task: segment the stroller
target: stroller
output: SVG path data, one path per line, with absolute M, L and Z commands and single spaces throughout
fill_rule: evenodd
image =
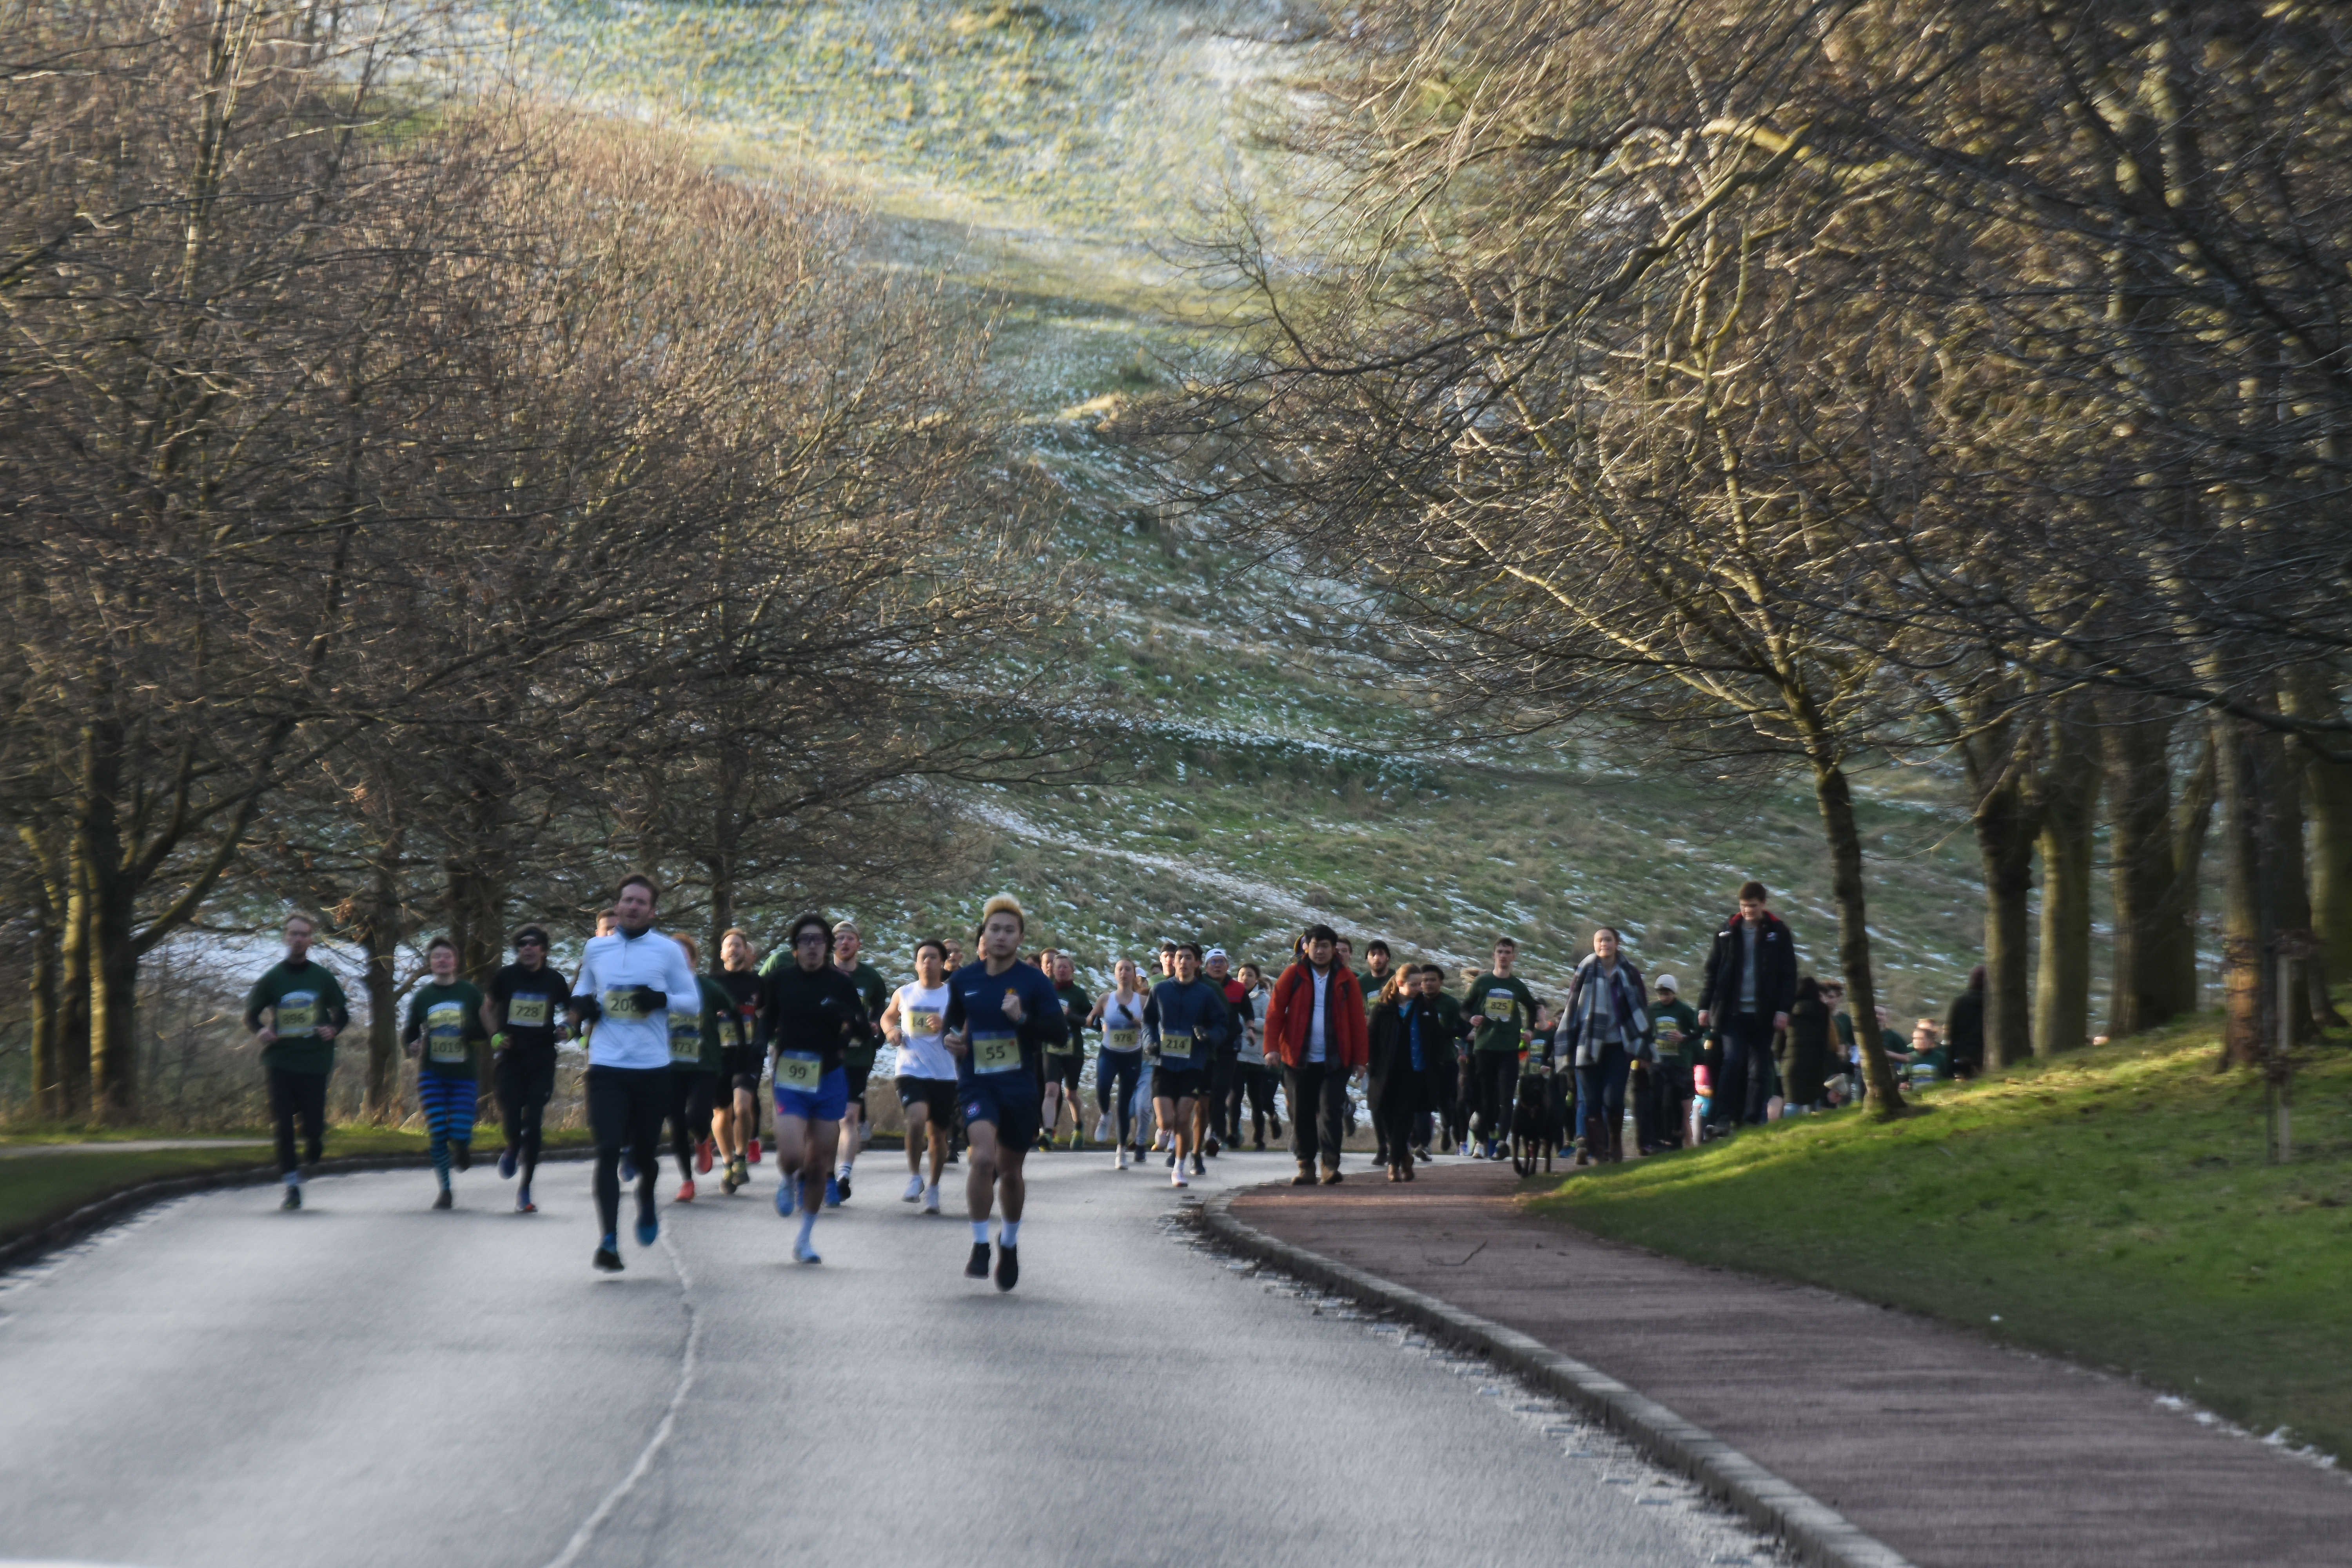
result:
M 1555 1067 L 1549 1055 L 1531 1055 L 1521 1066 L 1511 1119 L 1510 1148 L 1514 1170 L 1521 1178 L 1536 1174 L 1538 1161 L 1546 1173 L 1553 1171 L 1553 1160 L 1562 1142 L 1562 1123 L 1555 1085 Z

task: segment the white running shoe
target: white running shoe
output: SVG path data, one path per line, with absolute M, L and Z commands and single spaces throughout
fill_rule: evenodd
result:
M 926 1184 L 923 1194 L 921 1212 L 928 1215 L 938 1215 L 941 1212 L 940 1191 L 938 1185 Z
M 1172 1147 L 1171 1135 L 1167 1130 L 1161 1130 L 1156 1135 L 1152 1147 L 1153 1152 L 1165 1152 Z
M 902 1201 L 911 1203 L 919 1202 L 923 1195 L 925 1182 L 920 1173 L 910 1174 L 908 1185 L 902 1195 Z
M 1105 1111 L 1099 1118 L 1093 1135 L 1094 1141 L 1097 1142 L 1105 1142 L 1109 1141 L 1111 1130 L 1111 1116 Z
M 1182 1169 L 1179 1167 L 1171 1175 L 1171 1185 L 1174 1188 L 1185 1188 L 1189 1185 Z
M 1114 1169 L 1123 1171 L 1129 1169 L 1127 1149 L 1122 1145 L 1115 1155 Z

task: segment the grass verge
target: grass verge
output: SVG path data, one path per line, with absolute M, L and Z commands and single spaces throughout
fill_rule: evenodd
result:
M 1571 1177 L 1532 1200 L 1535 1210 L 1595 1233 L 1697 1261 L 1812 1283 L 1970 1327 L 2009 1343 L 2128 1373 L 2189 1397 L 2250 1429 L 2342 1457 L 2352 1444 L 2352 1363 L 2340 1352 L 2352 1334 L 2352 1054 L 2327 1047 L 2297 1074 L 2292 1163 L 2266 1163 L 2263 1084 L 2249 1073 L 2217 1074 L 2210 1021 L 2153 1037 L 2036 1064 L 1989 1081 L 1931 1090 L 1926 1114 L 1883 1125 L 1850 1113 L 1795 1120 L 1702 1148 Z
M 247 1146 L 122 1152 L 63 1152 L 21 1155 L 0 1160 L 0 1242 L 5 1242 L 61 1218 L 82 1206 L 152 1179 L 236 1170 L 273 1168 L 275 1156 L 268 1146 Z M 426 1152 L 425 1134 L 373 1128 L 330 1128 L 325 1151 L 328 1159 Z M 587 1142 L 584 1131 L 568 1130 L 546 1133 L 547 1146 L 560 1148 Z M 495 1159 L 496 1137 L 481 1145 L 486 1158 Z

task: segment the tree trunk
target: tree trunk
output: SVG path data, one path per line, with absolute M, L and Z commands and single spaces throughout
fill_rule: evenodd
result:
M 2111 899 L 2114 910 L 2114 969 L 2107 1032 L 2117 1038 L 2156 1028 L 2178 1013 L 2179 979 L 2168 967 L 2178 962 L 2178 942 L 2166 924 L 2175 888 L 2177 874 L 2169 745 L 2174 721 L 2144 699 L 2110 695 L 2100 701 L 2101 736 L 2109 828 Z
M 33 942 L 29 997 L 31 1037 L 31 1113 L 37 1121 L 55 1121 L 60 1116 L 61 1087 L 59 1081 L 59 918 L 61 914 L 45 893 Z
M 2174 816 L 2173 840 L 2174 880 L 2164 900 L 2160 931 L 2165 943 L 2166 974 L 2171 986 L 2169 1017 L 2196 1012 L 2201 1004 L 2201 965 L 2199 948 L 2201 870 L 2219 792 L 2217 752 L 2210 725 L 2202 725 L 2197 758 L 2185 778 Z
M 89 1023 L 90 993 L 89 898 L 79 858 L 69 847 L 66 855 L 68 898 L 66 925 L 60 939 L 58 983 L 57 1117 L 61 1121 L 79 1121 L 89 1114 L 91 1068 Z
M 2095 739 L 2088 731 L 2089 712 L 2080 704 L 2071 704 L 2053 720 L 2056 741 L 2043 794 L 2040 841 L 2045 877 L 2032 1032 L 2034 1054 L 2044 1058 L 2088 1042 L 2091 978 L 2092 838 L 2099 782 Z
M 1815 763 L 1816 794 L 1832 854 L 1832 892 L 1840 915 L 1839 952 L 1872 1108 L 1881 1117 L 1900 1116 L 1906 1108 L 1876 1026 L 1876 1001 L 1867 916 L 1863 850 L 1848 779 L 1835 763 Z
M 2030 891 L 2037 829 L 2020 782 L 2005 777 L 1982 796 L 1973 816 L 1985 882 L 1984 961 L 1988 971 L 1985 1009 L 1985 1068 L 1989 1073 L 2026 1059 L 2031 1054 Z
M 74 852 L 80 861 L 79 879 L 88 890 L 91 1119 L 110 1124 L 130 1121 L 136 1110 L 135 990 L 139 958 L 132 942 L 137 884 L 129 868 L 116 804 L 121 793 L 123 738 L 120 722 L 106 709 L 101 696 L 99 714 L 85 723 L 81 733 L 80 787 Z
M 2223 957 L 2224 1060 L 2251 1066 L 2275 1038 L 2279 1020 L 2274 961 L 2279 936 L 2298 927 L 2304 891 L 2298 814 L 2290 809 L 2294 786 L 2283 738 L 2273 731 L 2222 715 L 2212 717 L 2224 835 L 2223 857 L 2226 868 Z
M 384 1124 L 399 1121 L 397 1024 L 398 988 L 397 954 L 402 931 L 397 839 L 375 860 L 373 884 L 366 913 L 358 925 L 365 962 L 362 982 L 369 1006 L 368 1037 L 363 1115 L 371 1122 Z
M 2305 808 L 2308 838 L 2310 894 L 2315 930 L 2328 973 L 2352 973 L 2352 765 L 2334 762 L 2303 746 Z M 2285 684 L 2288 706 L 2300 716 L 2333 719 L 2340 710 L 2340 704 L 2323 673 L 2306 667 L 2294 672 Z

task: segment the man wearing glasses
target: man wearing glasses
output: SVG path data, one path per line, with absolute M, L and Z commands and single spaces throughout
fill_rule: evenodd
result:
M 541 1147 L 543 1112 L 554 1089 L 559 1034 L 570 988 L 563 977 L 546 963 L 549 939 L 541 927 L 527 924 L 513 938 L 516 960 L 499 971 L 481 1008 L 481 1018 L 494 1047 L 493 1080 L 505 1135 L 505 1147 L 498 1164 L 500 1177 L 512 1180 L 520 1170 L 516 1212 L 535 1213 L 530 1191 Z

